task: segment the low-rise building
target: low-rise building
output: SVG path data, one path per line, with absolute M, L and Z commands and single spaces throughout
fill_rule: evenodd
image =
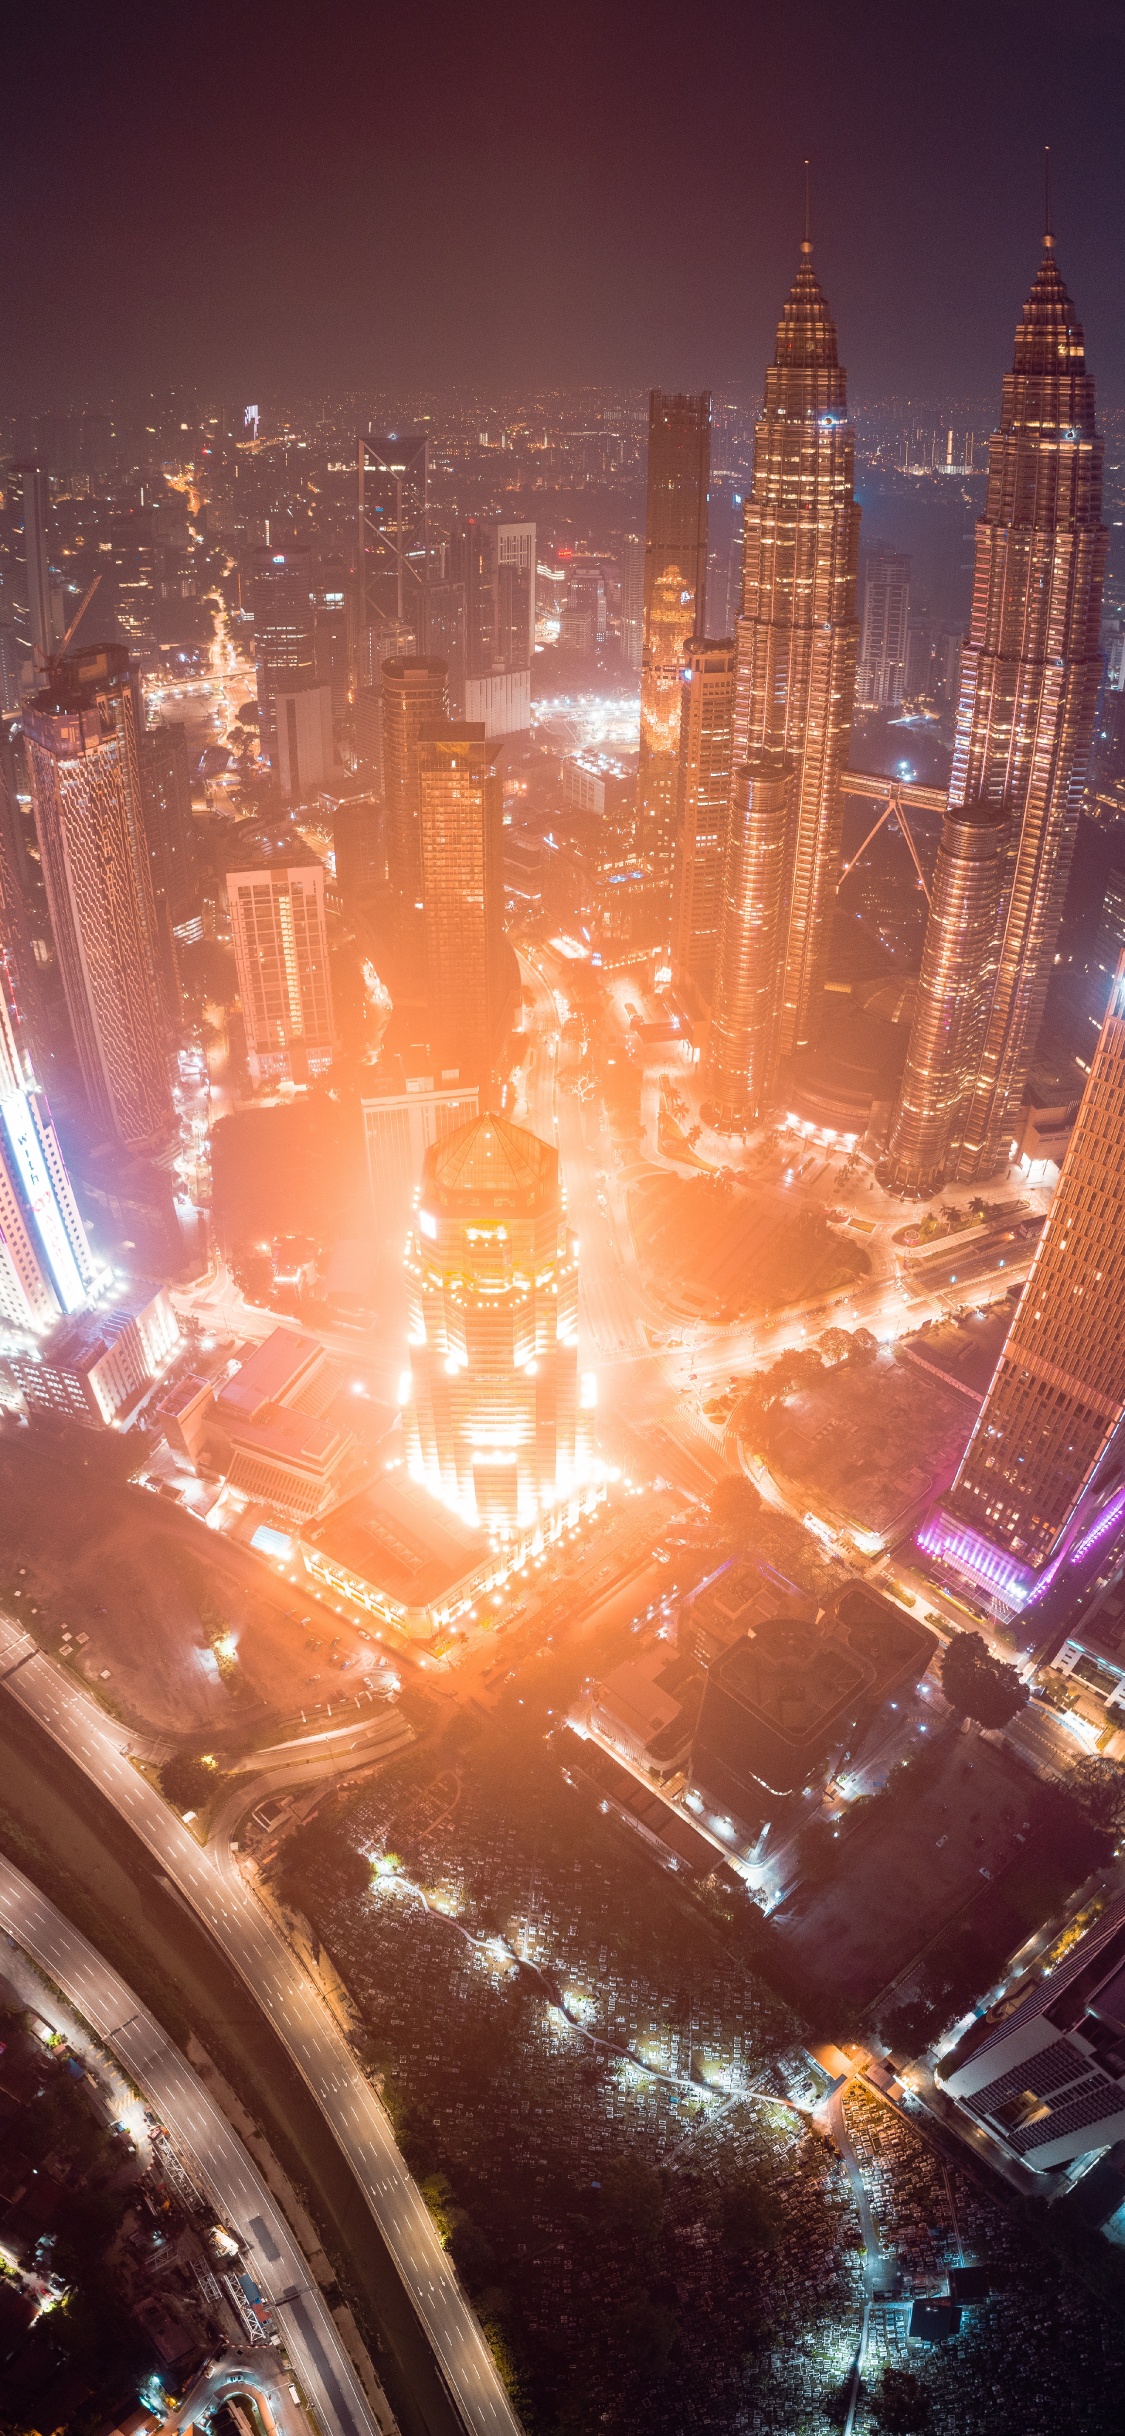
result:
M 1125 2140 L 1125 1898 L 1119 1898 L 1054 1969 L 977 2020 L 939 2067 L 939 2077 L 951 2097 L 1026 2166 L 1042 2173 L 1071 2165 L 1077 2159 Z
M 166 1288 L 141 1289 L 138 1293 L 64 1319 L 33 1349 L 8 1354 L 3 1368 L 29 1411 L 68 1416 L 96 1427 L 113 1425 L 135 1411 L 178 1349 L 181 1335 Z
M 214 1397 L 205 1440 L 206 1458 L 245 1499 L 296 1520 L 318 1517 L 355 1489 L 371 1465 L 374 1441 L 385 1438 L 392 1416 L 367 1404 L 363 1439 L 358 1432 L 359 1404 L 351 1392 L 343 1367 L 331 1358 L 318 1338 L 279 1327 L 247 1357 Z M 375 1412 L 382 1427 L 373 1431 L 370 1423 Z
M 345 1598 L 372 1616 L 414 1638 L 426 1639 L 469 1616 L 506 1572 L 482 1531 L 468 1525 L 400 1470 L 388 1471 L 302 1535 L 302 1552 L 307 1573 L 333 1599 Z

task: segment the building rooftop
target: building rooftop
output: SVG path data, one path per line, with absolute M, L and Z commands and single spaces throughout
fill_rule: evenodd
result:
M 530 1216 L 559 1198 L 558 1156 L 555 1150 L 527 1131 L 491 1114 L 477 1118 L 443 1137 L 428 1149 L 423 1169 L 422 1196 L 452 1214 L 461 1204 L 467 1209 L 521 1209 Z
M 467 1526 L 402 1472 L 384 1473 L 376 1482 L 346 1502 L 307 1535 L 311 1547 L 405 1608 L 427 1608 L 492 1557 L 485 1535 Z
M 830 1749 L 837 1733 L 848 1728 L 861 1713 L 867 1715 L 904 1682 L 916 1680 L 925 1670 L 937 1646 L 935 1635 L 888 1601 L 857 1583 L 840 1592 L 831 1610 L 813 1622 L 794 1616 L 777 1616 L 761 1624 L 715 1659 L 708 1675 L 696 1747 L 705 1777 L 707 1751 L 718 1731 L 727 1764 L 776 1794 L 792 1791 L 805 1782 Z
M 290 1401 L 328 1360 L 320 1340 L 302 1333 L 277 1327 L 247 1358 L 217 1394 L 216 1403 L 222 1416 L 252 1418 L 266 1403 Z
M 305 868 L 324 869 L 322 859 L 308 844 L 295 824 L 282 819 L 240 823 L 224 849 L 224 869 L 229 874 L 257 870 Z

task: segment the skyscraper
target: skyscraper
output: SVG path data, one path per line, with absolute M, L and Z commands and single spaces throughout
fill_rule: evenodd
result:
M 461 722 L 422 730 L 419 755 L 419 833 L 428 1002 L 437 1063 L 443 1069 L 458 1068 L 462 1076 L 483 1083 L 491 1070 L 502 1009 L 503 898 L 502 787 L 481 723 Z
M 557 1152 L 532 1134 L 487 1114 L 437 1140 L 426 1153 L 407 1262 L 410 1309 L 411 1400 L 406 1419 L 407 1460 L 413 1475 L 466 1520 L 503 1535 L 528 1524 L 574 1491 L 580 1472 L 576 1245 L 565 1221 Z
M 989 990 L 996 974 L 997 924 L 1009 817 L 1006 805 L 977 802 L 946 811 L 934 875 L 931 917 L 927 925 L 907 1057 L 880 1178 L 889 1190 L 925 1199 L 941 1189 L 951 1128 L 964 1093 L 966 1076 L 975 1072 L 982 1050 Z
M 258 707 L 262 750 L 276 770 L 279 758 L 276 719 L 276 696 L 281 690 L 291 693 L 315 682 L 315 631 L 313 597 L 313 565 L 311 551 L 302 545 L 257 549 L 253 562 L 253 592 Z
M 774 360 L 766 370 L 764 408 L 756 426 L 753 485 L 744 502 L 743 612 L 738 624 L 734 764 L 756 772 L 749 811 L 766 813 L 772 870 L 779 762 L 790 767 L 790 831 L 778 924 L 756 925 L 754 908 L 741 902 L 735 872 L 724 882 L 724 924 L 731 926 L 731 947 L 720 944 L 720 968 L 739 992 L 751 991 L 781 1057 L 815 1044 L 840 862 L 841 817 L 840 774 L 848 759 L 857 649 L 856 590 L 859 512 L 854 500 L 854 439 L 847 422 L 846 374 L 838 362 L 836 330 L 812 265 L 812 244 L 805 236 L 798 270 L 778 327 Z M 773 1082 L 765 1070 L 753 1089 L 732 1063 L 743 1020 L 719 995 L 716 1006 L 723 1064 L 711 1083 L 716 1104 L 750 1111 Z M 749 831 L 734 851 L 752 885 L 758 849 Z M 772 971 L 761 961 L 777 954 Z
M 1004 380 L 1000 427 L 990 440 L 988 490 L 977 534 L 971 619 L 962 665 L 949 805 L 1003 804 L 1008 812 L 995 950 L 981 969 L 981 1005 L 969 1033 L 980 1044 L 939 1124 L 928 1124 L 933 1169 L 961 1182 L 988 1177 L 1006 1165 L 1042 1019 L 1090 752 L 1100 677 L 1099 624 L 1107 537 L 1101 522 L 1102 445 L 1095 424 L 1094 385 L 1085 368 L 1084 339 L 1047 235 L 1040 267 L 1016 332 L 1013 370 Z M 958 947 L 927 944 L 930 967 L 959 968 Z M 956 916 L 939 912 L 936 899 L 928 928 Z M 908 1071 L 923 1064 L 912 1043 Z
M 776 1078 L 782 1005 L 781 986 L 791 874 L 794 774 L 776 748 L 739 765 L 733 775 L 721 876 L 717 957 L 706 1083 L 711 1120 L 720 1132 L 744 1132 L 754 1124 L 768 1100 Z
M 22 1334 L 43 1335 L 61 1316 L 83 1311 L 98 1280 L 98 1267 L 87 1241 L 46 1100 L 24 1070 L 12 1021 L 0 986 L 0 1319 Z
M 152 888 L 140 766 L 137 694 L 127 652 L 119 647 L 73 651 L 54 667 L 49 685 L 31 699 L 24 713 L 24 730 L 38 841 L 54 938 L 81 1077 L 94 1123 L 109 1137 L 138 1152 L 165 1146 L 175 1130 L 166 1066 L 167 1040 L 161 974 L 160 934 Z
M 400 897 L 408 905 L 421 904 L 422 882 L 419 818 L 419 756 L 422 731 L 444 721 L 448 712 L 448 672 L 444 660 L 421 657 L 396 659 L 384 663 L 381 675 L 382 703 L 382 755 L 389 880 Z
M 367 434 L 360 437 L 358 459 L 361 628 L 407 627 L 419 641 L 425 632 L 425 594 L 428 577 L 428 442 L 423 434 Z
M 324 865 L 292 825 L 261 823 L 243 828 L 227 851 L 226 887 L 250 1070 L 254 1083 L 282 1080 L 304 1083 L 330 1066 L 335 1043 L 324 899 Z
M 1125 1138 L 1125 964 L 1119 972 L 1051 1209 L 1005 1346 L 952 1488 L 924 1529 L 920 1543 L 936 1555 L 949 1554 L 983 1579 L 1020 1597 L 1067 1544 L 1072 1526 L 1094 1507 L 1107 1455 L 1125 1419 L 1125 1220 L 1121 1192 L 1121 1146 Z
M 735 663 L 734 642 L 699 641 L 686 647 L 680 731 L 678 817 L 676 825 L 673 901 L 672 956 L 674 974 L 710 1005 L 714 985 L 724 856 L 731 782 Z
M 640 747 L 637 810 L 637 850 L 653 883 L 654 913 L 665 921 L 670 911 L 679 764 L 679 721 L 684 645 L 704 631 L 711 401 L 709 393 L 691 396 L 653 391 L 650 396 L 644 577 Z
M 867 708 L 898 708 L 904 697 L 908 633 L 911 562 L 909 556 L 882 547 L 869 551 L 862 565 L 862 601 L 856 694 L 857 705 Z

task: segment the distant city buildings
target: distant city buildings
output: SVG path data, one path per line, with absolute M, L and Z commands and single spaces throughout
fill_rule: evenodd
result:
M 443 660 L 426 657 L 408 657 L 384 662 L 381 673 L 381 712 L 383 788 L 386 811 L 388 874 L 391 886 L 406 906 L 420 906 L 422 889 L 420 818 L 420 742 L 423 731 L 444 721 L 449 713 L 448 668 Z
M 643 633 L 636 850 L 652 884 L 653 919 L 666 930 L 670 912 L 678 792 L 680 707 L 685 645 L 704 630 L 707 553 L 707 501 L 710 459 L 711 395 L 688 396 L 654 391 L 650 395 L 643 606 Z
M 494 1116 L 484 1116 L 437 1141 L 426 1153 L 407 1261 L 410 1296 L 410 1400 L 407 1413 L 408 1464 L 414 1476 L 468 1522 L 508 1536 L 576 1493 L 583 1467 L 579 1399 L 576 1249 L 564 1215 L 557 1152 L 526 1131 Z
M 49 559 L 48 520 L 49 497 L 47 471 L 40 463 L 15 461 L 4 466 L 0 493 L 0 622 L 9 626 L 12 638 L 11 652 L 19 682 L 33 686 L 43 683 L 47 667 L 62 635 L 60 592 L 52 583 Z M 4 707 L 16 708 L 14 701 Z
M 261 823 L 239 832 L 227 850 L 226 886 L 250 1074 L 255 1085 L 281 1081 L 305 1084 L 331 1064 L 335 1041 L 325 910 L 324 864 L 292 825 Z
M 1125 1135 L 1125 983 L 1116 983 L 1052 1206 L 1003 1352 L 952 1487 L 923 1528 L 919 1544 L 1018 1606 L 1072 1546 L 1109 1529 L 1125 1511 L 1125 1496 L 1116 1492 L 1118 1434 L 1125 1419 L 1125 1232 L 1120 1185 L 1121 1150 Z
M 931 1176 L 964 1183 L 990 1177 L 1006 1167 L 1019 1133 L 1019 1114 L 1042 1021 L 1087 772 L 1102 668 L 1099 632 L 1107 537 L 1102 522 L 1102 452 L 1082 332 L 1047 235 L 1042 262 L 1017 328 L 1013 371 L 1005 377 L 1000 428 L 990 442 L 987 498 L 977 532 L 972 614 L 964 652 L 950 797 L 951 812 L 977 805 L 1003 808 L 1006 820 L 994 940 L 979 957 L 976 1004 L 951 1003 L 945 1019 L 961 1045 L 935 1058 L 922 1033 L 935 1022 L 931 996 L 921 992 L 907 1067 L 913 1104 L 900 1107 L 892 1128 L 892 1153 L 899 1190 L 932 1191 Z M 962 920 L 962 893 L 954 888 L 931 908 L 924 961 L 932 979 L 944 972 L 960 994 L 970 958 L 966 941 L 947 934 Z M 926 1146 L 917 1174 L 911 1164 L 914 1138 Z M 919 1094 L 920 1077 L 933 1070 L 933 1094 Z
M 180 722 L 162 722 L 144 732 L 140 745 L 141 772 L 153 896 L 159 925 L 166 926 L 174 938 L 184 943 L 202 938 L 202 883 L 192 802 L 190 766 L 186 730 Z
M 428 444 L 424 434 L 363 434 L 358 443 L 358 503 L 360 566 L 360 623 L 362 632 L 373 631 L 375 661 L 384 656 L 377 640 L 389 627 L 398 630 L 392 649 L 402 655 L 402 629 L 410 633 L 417 650 L 426 632 L 425 594 L 429 576 L 428 479 Z
M 799 269 L 782 315 L 756 433 L 753 482 L 744 507 L 743 612 L 738 624 L 733 769 L 749 773 L 731 822 L 720 934 L 708 1090 L 721 1121 L 738 1131 L 755 1120 L 772 1092 L 777 1060 L 816 1043 L 840 863 L 842 771 L 848 760 L 856 668 L 856 588 L 859 512 L 854 499 L 854 441 L 847 419 L 846 376 L 838 362 L 835 330 L 804 239 Z M 755 892 L 764 889 L 761 920 Z
M 162 1150 L 175 1135 L 167 1068 L 166 989 L 147 835 L 141 768 L 141 728 L 135 679 L 125 649 L 74 650 L 53 669 L 49 683 L 26 707 L 23 724 L 39 848 L 54 940 L 81 1077 L 94 1123 L 101 1133 L 133 1151 Z
M 911 560 L 907 555 L 879 547 L 865 554 L 861 562 L 861 615 L 856 690 L 856 707 L 879 709 L 897 709 L 905 698 L 908 645 Z

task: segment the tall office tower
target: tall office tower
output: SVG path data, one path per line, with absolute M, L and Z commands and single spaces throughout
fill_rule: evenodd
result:
M 4 555 L 0 567 L 3 608 L 15 631 L 16 647 L 23 665 L 34 661 L 34 682 L 39 683 L 59 639 L 49 568 L 47 475 L 38 463 L 11 463 L 2 470 L 3 511 L 0 526 Z
M 281 792 L 291 801 L 309 803 L 330 780 L 334 766 L 332 691 L 329 682 L 305 684 L 295 689 L 279 683 L 273 698 L 276 745 L 275 767 Z
M 413 1475 L 466 1520 L 503 1536 L 527 1525 L 574 1491 L 580 1471 L 576 1245 L 565 1221 L 557 1153 L 530 1133 L 487 1114 L 441 1138 L 426 1152 L 407 1260 L 412 1397 L 406 1418 L 407 1461 Z
M 358 453 L 358 490 L 360 627 L 408 627 L 417 640 L 425 633 L 425 593 L 428 576 L 428 444 L 424 435 L 368 434 L 360 437 Z
M 140 765 L 137 690 L 126 650 L 113 646 L 70 653 L 53 667 L 50 684 L 29 701 L 23 722 L 35 822 L 53 934 L 81 1076 L 93 1120 L 104 1134 L 136 1152 L 164 1148 L 175 1132 L 167 1072 L 166 996 L 162 976 L 160 933 L 152 890 Z
M 275 703 L 278 691 L 294 692 L 315 681 L 315 642 L 312 553 L 303 544 L 260 548 L 253 553 L 252 574 L 258 707 L 262 750 L 276 770 L 279 761 Z
M 726 890 L 726 912 L 734 931 L 729 961 L 738 986 L 777 999 L 777 1048 L 783 1058 L 816 1042 L 840 861 L 841 817 L 840 775 L 848 760 L 856 661 L 856 591 L 859 511 L 854 500 L 854 437 L 847 423 L 846 374 L 838 362 L 836 330 L 812 265 L 812 244 L 806 235 L 797 274 L 778 327 L 775 357 L 766 372 L 763 410 L 756 426 L 753 485 L 744 502 L 743 613 L 739 621 L 734 754 L 736 766 L 779 753 L 792 767 L 792 828 L 780 962 L 776 974 L 751 975 L 745 958 L 773 948 L 768 923 L 755 948 L 752 915 Z M 758 1098 L 727 1065 L 718 1099 L 748 1106 Z M 723 1024 L 730 1054 L 743 1022 L 734 1012 Z
M 1009 808 L 1003 803 L 978 802 L 947 810 L 943 823 L 906 1064 L 879 1179 L 890 1191 L 925 1200 L 942 1188 L 951 1129 L 969 1081 L 978 1069 L 990 991 L 997 965 L 997 921 L 1003 877 Z
M 325 879 L 323 862 L 288 823 L 261 823 L 241 829 L 227 851 L 226 885 L 250 1073 L 255 1085 L 281 1079 L 303 1084 L 330 1066 L 335 1044 L 325 911 Z
M 781 980 L 783 972 L 792 857 L 794 773 L 775 749 L 737 767 L 733 775 L 722 869 L 716 972 L 705 1086 L 713 1123 L 720 1132 L 745 1132 L 757 1121 L 776 1080 L 782 1010 Z
M 640 736 L 636 846 L 654 888 L 654 910 L 665 920 L 670 912 L 679 765 L 679 720 L 685 644 L 704 632 L 711 402 L 709 393 L 691 396 L 653 391 L 650 396 L 646 510 Z
M 84 1310 L 100 1274 L 81 1221 L 46 1100 L 25 1071 L 3 991 L 0 986 L 0 1318 L 22 1333 L 43 1334 L 62 1316 Z
M 313 578 L 314 660 L 317 683 L 330 686 L 333 718 L 344 718 L 348 707 L 351 677 L 352 625 L 348 570 L 343 558 L 321 557 Z
M 691 643 L 686 650 L 680 733 L 679 806 L 676 834 L 673 894 L 672 955 L 674 975 L 710 1005 L 713 996 L 724 854 L 730 793 L 734 703 L 735 649 L 733 641 Z
M 1119 1896 L 1043 1977 L 1034 1980 L 1018 2002 L 979 2017 L 937 2068 L 947 2092 L 1027 2167 L 1047 2174 L 1095 2151 L 1114 2151 L 1125 2136 L 1125 1902 Z
M 202 884 L 192 803 L 190 768 L 186 730 L 180 722 L 164 722 L 145 732 L 140 745 L 141 775 L 153 894 L 158 918 L 183 943 L 202 938 Z
M 406 904 L 421 905 L 422 881 L 419 821 L 419 750 L 421 731 L 445 720 L 448 714 L 448 674 L 445 662 L 435 658 L 404 658 L 385 662 L 382 672 L 382 755 L 389 880 Z
M 1000 429 L 991 437 L 985 512 L 977 527 L 972 611 L 963 656 L 949 804 L 1006 803 L 1009 813 L 996 954 L 985 989 L 981 1051 L 941 1145 L 935 1137 L 934 1166 L 958 1182 L 988 1177 L 1006 1166 L 1041 1023 L 1086 776 L 1100 679 L 1099 624 L 1107 537 L 1101 522 L 1102 445 L 1095 426 L 1094 386 L 1085 368 L 1084 339 L 1047 235 L 1043 259 L 1016 332 L 1014 369 L 1004 380 Z
M 1007 1341 L 951 1490 L 925 1528 L 921 1544 L 940 1555 L 946 1546 L 987 1579 L 989 1550 L 997 1557 L 997 1587 L 1009 1583 L 1022 1593 L 1062 1549 L 1099 1484 L 1098 1475 L 1125 1416 L 1125 1222 L 1120 1183 L 1121 1145 L 1125 1138 L 1125 972 L 1119 971 L 1051 1209 Z
M 459 1068 L 463 1075 L 483 1084 L 492 1066 L 502 1008 L 503 896 L 502 787 L 482 723 L 462 722 L 422 730 L 419 754 L 419 835 L 428 1002 L 438 1066 Z
M 625 536 L 622 546 L 620 589 L 620 620 L 622 655 L 627 665 L 639 670 L 642 665 L 644 624 L 645 543 L 641 536 L 630 534 Z
M 863 708 L 899 708 L 904 698 L 908 637 L 911 561 L 907 555 L 884 549 L 873 549 L 866 555 L 861 572 L 861 618 L 855 703 Z

